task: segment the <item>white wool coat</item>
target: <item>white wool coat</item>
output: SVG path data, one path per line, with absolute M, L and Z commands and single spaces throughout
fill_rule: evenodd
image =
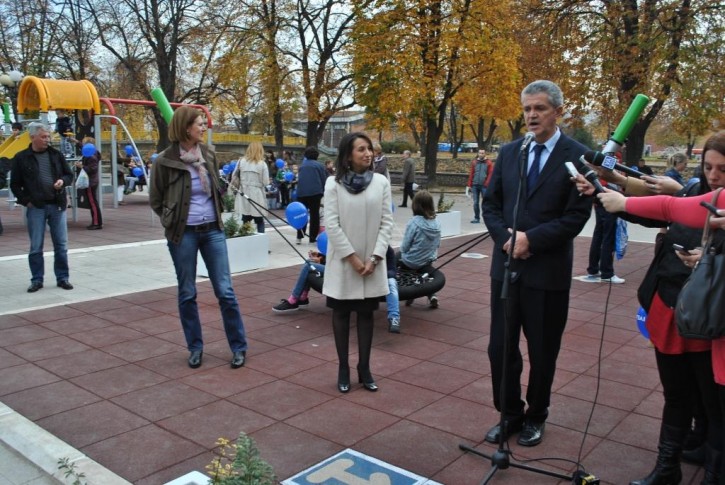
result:
M 324 197 L 324 210 L 325 226 L 328 239 L 323 294 L 339 300 L 354 300 L 384 296 L 388 293 L 387 275 L 385 257 L 394 226 L 390 185 L 386 177 L 376 173 L 367 188 L 361 193 L 351 194 L 333 177 L 329 177 L 326 182 Z M 344 258 L 355 252 L 365 263 L 373 254 L 382 258 L 372 275 L 361 277 Z

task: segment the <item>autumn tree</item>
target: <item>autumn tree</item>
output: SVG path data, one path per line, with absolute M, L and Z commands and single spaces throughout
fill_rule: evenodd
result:
M 437 145 L 445 126 L 448 108 L 452 100 L 466 84 L 505 66 L 496 63 L 494 53 L 505 52 L 516 55 L 517 49 L 510 34 L 507 2 L 459 0 L 378 1 L 356 24 L 353 47 L 356 82 L 359 89 L 358 102 L 367 107 L 375 106 L 376 112 L 394 114 L 400 119 L 411 118 L 419 121 L 422 127 L 421 148 L 425 156 L 425 172 L 430 182 L 435 183 L 437 163 Z
M 610 0 L 599 4 L 586 0 L 536 0 L 532 5 L 532 20 L 540 25 L 532 26 L 532 31 L 542 27 L 552 38 L 562 39 L 577 33 L 584 33 L 583 42 L 564 52 L 575 64 L 580 78 L 580 86 L 586 86 L 586 91 L 602 110 L 610 111 L 617 123 L 638 93 L 646 94 L 653 100 L 630 134 L 627 142 L 626 163 L 633 163 L 641 157 L 646 131 L 672 94 L 682 70 L 683 51 L 688 44 L 697 45 L 706 39 L 702 26 L 722 17 L 723 5 L 719 0 L 651 0 L 639 2 L 628 0 Z M 693 64 L 700 64 L 696 58 Z
M 59 45 L 57 23 L 58 15 L 51 2 L 47 0 L 1 0 L 0 5 L 0 14 L 3 20 L 3 25 L 0 31 L 0 71 L 7 72 L 15 69 L 26 75 L 45 77 L 56 71 L 57 50 Z M 18 107 L 13 106 L 14 111 Z
M 300 79 L 306 106 L 306 142 L 308 146 L 316 146 L 321 138 L 327 124 L 331 117 L 337 113 L 354 106 L 353 78 L 348 51 L 345 47 L 358 12 L 367 8 L 372 0 L 359 0 L 356 4 L 356 8 L 350 9 L 348 0 L 330 0 L 323 2 L 308 0 L 297 0 L 296 7 L 297 11 L 291 24 L 296 36 L 295 43 L 284 50 L 284 54 L 290 57 L 299 68 Z
M 129 72 L 129 81 L 134 90 L 146 99 L 151 99 L 150 92 L 154 87 L 160 87 L 169 101 L 197 103 L 200 98 L 199 93 L 193 96 L 179 89 L 179 75 L 180 65 L 192 49 L 200 47 L 193 41 L 198 39 L 200 31 L 204 29 L 206 18 L 210 13 L 202 4 L 193 0 L 85 0 L 98 30 L 100 44 Z M 158 149 L 162 149 L 169 144 L 167 125 L 159 110 L 154 107 L 153 112 L 159 134 Z

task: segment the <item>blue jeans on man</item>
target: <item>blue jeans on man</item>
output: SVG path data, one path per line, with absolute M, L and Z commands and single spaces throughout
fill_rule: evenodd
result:
M 205 232 L 196 232 L 187 229 L 178 245 L 168 241 L 168 247 L 176 270 L 178 285 L 178 304 L 179 314 L 189 351 L 203 350 L 202 329 L 196 299 L 197 294 L 196 285 L 197 253 L 200 252 L 208 270 L 214 293 L 219 303 L 224 328 L 231 352 L 247 351 L 246 335 L 237 299 L 232 286 L 224 232 L 216 228 Z
M 476 184 L 471 185 L 471 190 L 474 212 L 474 218 L 473 222 L 477 223 L 480 222 L 480 218 L 481 210 L 485 196 L 486 191 L 486 187 L 482 185 Z
M 66 211 L 61 209 L 57 204 L 47 204 L 43 207 L 30 206 L 26 208 L 26 214 L 27 228 L 30 240 L 30 249 L 28 258 L 31 274 L 31 283 L 43 283 L 44 277 L 44 259 L 43 252 L 46 221 L 50 229 L 50 233 L 54 248 L 54 270 L 57 282 L 67 282 L 69 278 L 69 268 L 67 250 L 67 228 Z

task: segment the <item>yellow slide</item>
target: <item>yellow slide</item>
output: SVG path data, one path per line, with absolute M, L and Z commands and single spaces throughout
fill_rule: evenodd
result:
M 5 157 L 11 159 L 15 156 L 16 153 L 28 147 L 30 143 L 30 138 L 28 132 L 24 131 L 17 137 L 8 137 L 0 146 L 0 158 Z

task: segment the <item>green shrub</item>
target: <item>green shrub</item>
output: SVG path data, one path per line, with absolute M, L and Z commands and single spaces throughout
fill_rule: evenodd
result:
M 222 208 L 224 212 L 233 212 L 234 210 L 235 201 L 235 197 L 232 193 L 228 193 L 222 196 Z
M 388 142 L 381 142 L 381 146 L 384 153 L 391 153 L 399 154 L 406 150 L 414 151 L 415 149 L 414 145 L 409 142 L 405 140 L 396 140 Z
M 260 457 L 253 439 L 241 432 L 235 444 L 224 438 L 219 438 L 216 443 L 219 447 L 217 457 L 213 459 L 211 464 L 205 467 L 211 476 L 210 484 L 223 485 L 272 485 L 277 483 L 273 468 Z
M 438 213 L 444 213 L 449 211 L 453 206 L 455 202 L 454 200 L 446 200 L 443 192 L 441 192 L 438 201 L 436 211 Z

